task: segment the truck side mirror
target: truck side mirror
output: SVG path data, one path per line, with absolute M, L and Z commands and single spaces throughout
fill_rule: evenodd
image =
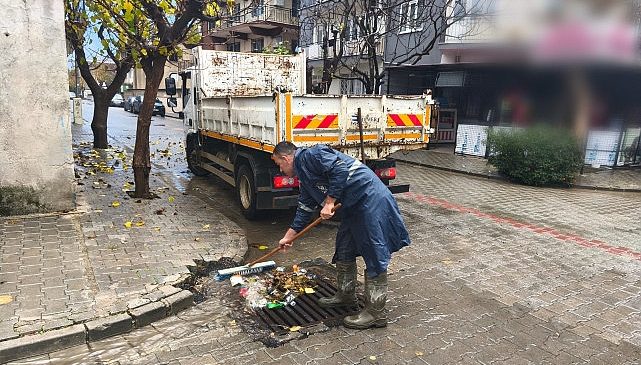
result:
M 169 97 L 168 99 L 167 97 L 167 105 L 172 108 L 177 106 L 177 99 L 173 97 Z
M 176 95 L 176 83 L 175 79 L 171 77 L 167 77 L 166 79 L 165 77 L 165 88 L 166 94 L 171 96 Z

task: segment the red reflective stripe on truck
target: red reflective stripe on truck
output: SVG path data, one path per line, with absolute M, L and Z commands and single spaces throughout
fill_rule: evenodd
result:
M 388 119 L 387 123 L 388 127 L 422 127 L 423 123 L 422 118 L 423 120 L 423 115 L 411 114 L 388 114 Z
M 297 129 L 305 129 L 311 122 L 315 117 L 317 115 L 309 115 L 305 116 L 294 116 L 294 120 L 295 124 L 294 128 Z
M 417 115 L 413 114 L 408 114 L 408 116 L 410 120 L 413 124 L 415 126 L 422 126 L 422 124 Z
M 331 128 L 333 129 L 338 128 L 338 114 L 326 115 L 315 114 L 313 115 L 293 115 L 294 129 L 327 129 Z
M 395 125 L 398 126 L 405 126 L 404 122 L 403 121 L 398 114 L 388 114 L 389 118 L 391 118 Z
M 327 128 L 331 126 L 333 122 L 337 119 L 337 115 L 327 115 L 319 125 L 318 128 Z

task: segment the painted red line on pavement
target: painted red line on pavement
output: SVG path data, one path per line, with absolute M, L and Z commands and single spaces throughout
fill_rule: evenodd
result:
M 637 252 L 627 247 L 618 246 L 614 246 L 600 240 L 589 239 L 570 233 L 561 232 L 553 228 L 520 221 L 511 218 L 498 216 L 490 213 L 482 212 L 475 208 L 468 207 L 437 198 L 413 192 L 409 192 L 402 195 L 416 201 L 426 203 L 443 208 L 465 213 L 469 213 L 478 217 L 488 219 L 500 224 L 505 223 L 517 228 L 530 230 L 536 233 L 553 237 L 566 242 L 574 243 L 579 246 L 589 248 L 597 248 L 614 255 L 628 257 L 641 261 L 641 252 Z

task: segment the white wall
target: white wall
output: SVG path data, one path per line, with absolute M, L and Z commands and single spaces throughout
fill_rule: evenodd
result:
M 0 97 L 0 212 L 9 210 L 13 215 L 39 211 L 69 210 L 74 208 L 74 178 L 69 109 L 64 24 L 64 1 L 55 0 L 21 1 L 0 0 L 0 8 L 4 10 L 0 21 Z

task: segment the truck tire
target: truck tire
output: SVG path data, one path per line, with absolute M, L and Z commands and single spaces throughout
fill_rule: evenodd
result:
M 254 219 L 257 215 L 256 192 L 256 185 L 255 185 L 253 173 L 250 166 L 245 164 L 240 166 L 236 178 L 236 186 L 237 198 L 242 212 L 245 217 L 250 220 Z
M 199 168 L 200 161 L 198 155 L 198 151 L 199 147 L 198 144 L 197 135 L 193 134 L 187 135 L 186 144 L 186 158 L 189 170 L 196 176 L 206 176 L 210 174 L 210 172 L 200 167 Z

